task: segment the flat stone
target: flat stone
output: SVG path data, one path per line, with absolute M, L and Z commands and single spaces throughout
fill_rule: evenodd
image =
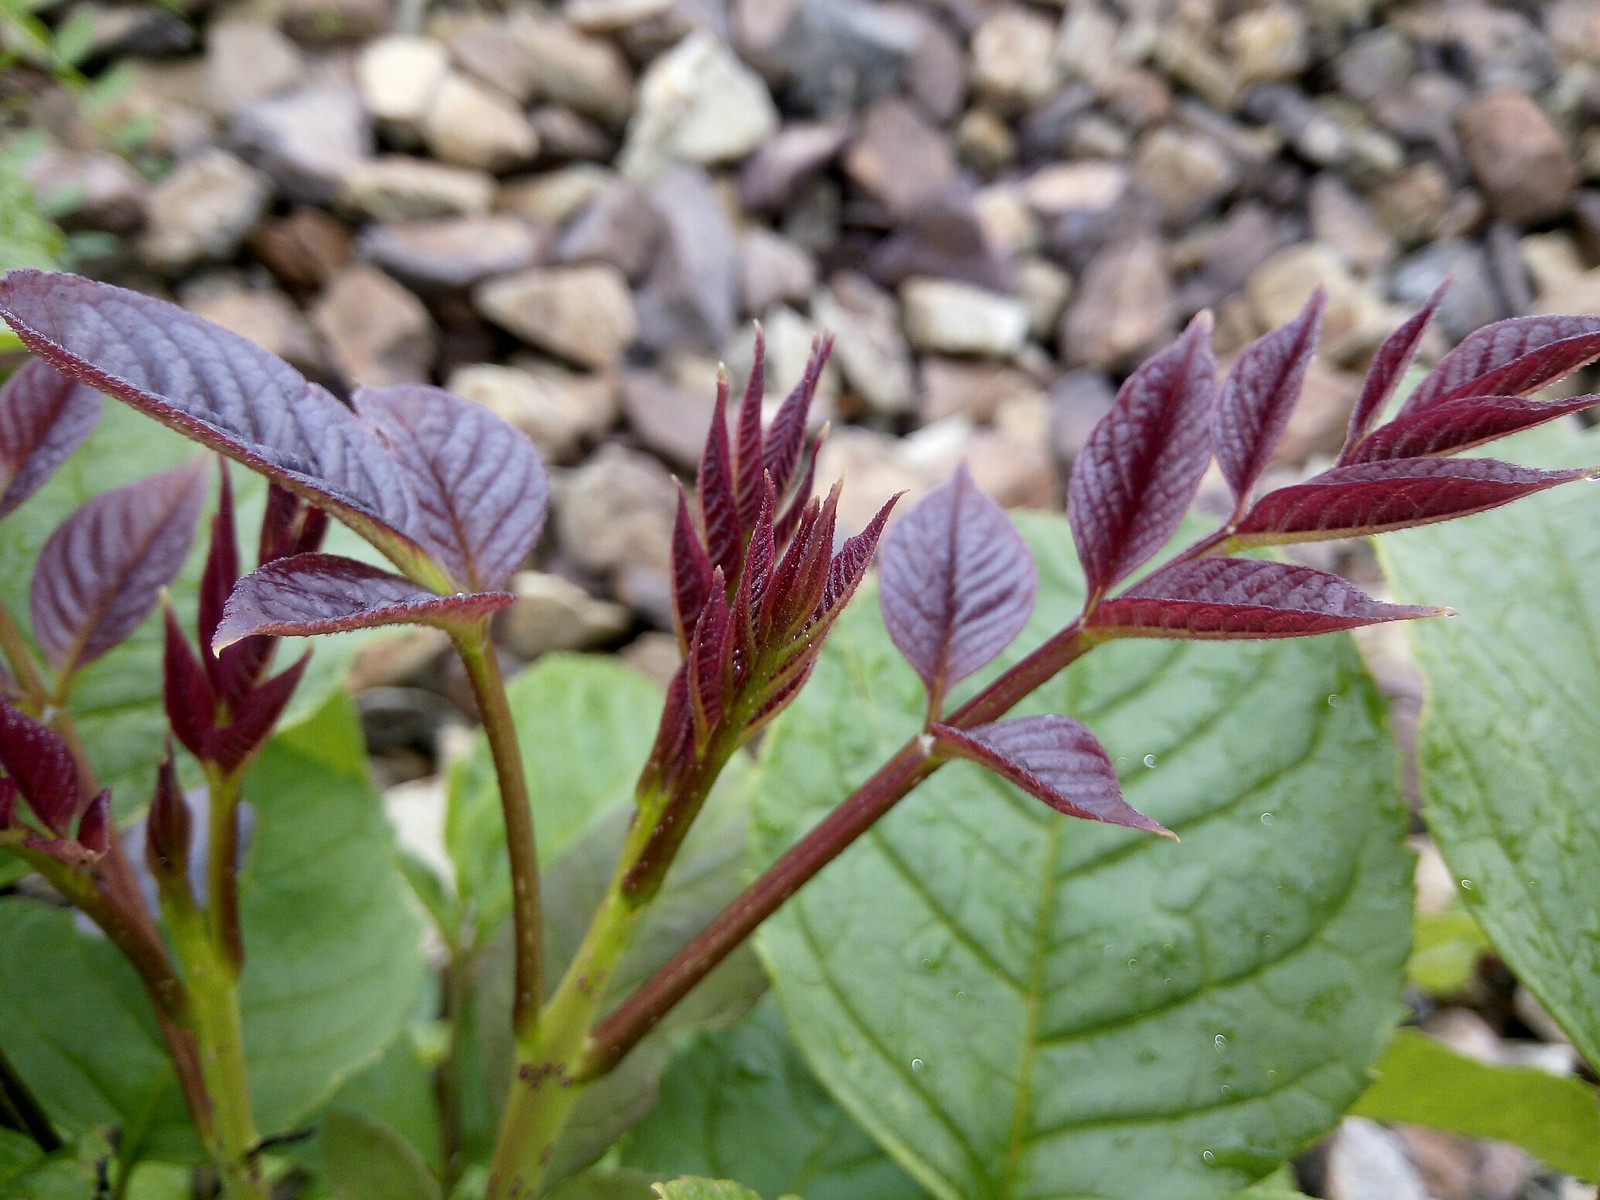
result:
M 828 288 L 814 298 L 813 311 L 818 323 L 835 334 L 834 358 L 849 388 L 864 399 L 873 413 L 896 417 L 912 410 L 916 392 L 911 353 L 902 325 L 901 308 L 894 295 L 875 286 L 870 280 L 855 272 L 839 272 L 830 279 Z
M 1229 22 L 1223 33 L 1223 40 L 1232 59 L 1233 69 L 1239 79 L 1247 83 L 1290 79 L 1301 73 L 1308 63 L 1310 50 L 1308 25 L 1303 11 L 1297 6 L 1279 3 L 1242 13 Z
M 511 215 L 483 215 L 439 220 L 388 222 L 364 229 L 358 243 L 363 256 L 403 281 L 426 288 L 464 288 L 489 276 L 521 270 L 534 264 L 546 240 L 528 222 Z
M 528 121 L 537 136 L 541 157 L 546 160 L 576 160 L 607 163 L 615 156 L 618 146 L 617 139 L 593 121 L 561 105 L 543 104 L 528 113 Z
M 1474 98 L 1459 114 L 1458 123 L 1468 160 L 1495 213 L 1514 224 L 1529 224 L 1556 216 L 1566 209 L 1578 182 L 1577 167 L 1559 132 L 1535 101 L 1520 92 L 1500 90 Z
M 1397 253 L 1396 238 L 1383 227 L 1370 207 L 1332 172 L 1319 172 L 1312 182 L 1308 194 L 1308 214 L 1313 239 L 1334 247 L 1354 269 L 1370 272 L 1390 265 Z
M 676 488 L 668 472 L 655 459 L 612 443 L 602 446 L 586 464 L 572 471 L 556 490 L 554 523 L 561 549 L 584 569 L 604 577 L 628 567 L 639 567 L 664 577 L 670 561 L 670 541 L 676 507 Z
M 641 342 L 659 352 L 675 348 L 697 349 L 720 355 L 737 319 L 740 281 L 735 233 L 708 175 L 700 167 L 680 166 L 671 168 L 649 186 L 648 195 L 663 221 L 663 238 L 651 269 L 636 297 Z
M 522 110 L 498 93 L 462 74 L 448 73 L 435 89 L 422 122 L 422 135 L 435 157 L 453 165 L 498 172 L 531 161 L 538 152 L 538 139 Z
M 998 248 L 976 200 L 957 185 L 923 203 L 899 222 L 897 228 L 874 248 L 866 263 L 867 272 L 883 284 L 896 285 L 908 278 L 920 275 L 937 276 L 996 291 L 1011 291 L 1015 275 L 1007 255 Z
M 613 376 L 578 374 L 552 364 L 530 364 L 523 366 L 475 364 L 458 368 L 449 376 L 449 390 L 485 406 L 525 433 L 551 462 L 568 461 L 584 444 L 596 440 L 614 425 L 619 413 L 616 381 Z
M 845 172 L 854 183 L 883 204 L 893 215 L 902 216 L 935 196 L 956 177 L 954 155 L 946 139 L 911 106 L 900 100 L 885 100 L 867 112 L 860 131 L 852 141 L 845 155 Z
M 624 175 L 639 181 L 649 181 L 671 162 L 710 164 L 735 161 L 746 157 L 779 129 L 778 113 L 764 82 L 740 62 L 730 49 L 711 33 L 696 32 L 654 61 L 639 82 L 636 110 L 630 122 L 618 166 Z
M 1077 282 L 1076 291 L 1063 316 L 1059 332 L 1061 357 L 1069 365 L 1088 365 L 1106 369 L 1131 365 L 1169 338 L 1176 320 L 1173 286 L 1160 242 L 1150 238 L 1137 238 L 1110 247 L 1093 258 Z
M 1057 26 L 1035 9 L 1011 6 L 1002 8 L 985 18 L 971 37 L 971 83 L 980 97 L 1003 106 L 1025 107 L 1043 101 L 1059 87 L 1061 70 L 1055 55 Z
M 1234 163 L 1211 139 L 1168 126 L 1150 131 L 1139 143 L 1134 164 L 1134 176 L 1138 185 L 1159 202 L 1164 219 L 1172 226 L 1182 226 L 1220 202 L 1239 183 L 1239 173 Z
M 356 61 L 357 78 L 363 100 L 374 119 L 414 129 L 418 129 L 439 85 L 447 73 L 449 62 L 448 52 L 440 42 L 428 37 L 405 35 L 394 35 L 376 40 L 362 49 Z
M 1355 279 L 1341 258 L 1331 248 L 1313 243 L 1302 243 L 1278 251 L 1251 274 L 1245 290 L 1259 326 L 1264 330 L 1276 328 L 1297 316 L 1314 287 L 1320 284 L 1327 290 L 1321 342 L 1326 352 L 1337 356 L 1343 343 L 1363 332 L 1381 314 L 1376 299 L 1366 286 Z
M 620 391 L 621 403 L 629 428 L 643 445 L 677 468 L 690 471 L 698 464 L 712 416 L 714 403 L 714 388 L 695 387 L 666 377 L 655 371 L 629 371 L 624 374 Z
M 1085 161 L 1051 165 L 1033 172 L 1022 184 L 1022 193 L 1029 206 L 1043 216 L 1058 218 L 1070 213 L 1104 214 L 1120 203 L 1126 195 L 1132 180 L 1132 172 L 1126 164 L 1109 161 Z
M 431 317 L 414 295 L 374 266 L 354 262 L 336 274 L 311 309 L 311 322 L 327 346 L 331 360 L 348 386 L 427 382 L 437 337 Z
M 509 20 L 509 31 L 529 61 L 535 93 L 599 121 L 607 129 L 620 128 L 633 109 L 633 77 L 625 56 L 608 40 L 586 36 L 560 19 L 518 9 Z
M 474 304 L 484 316 L 534 346 L 580 366 L 602 368 L 614 366 L 637 335 L 639 327 L 625 277 L 608 263 L 536 268 L 480 282 L 473 292 Z
M 547 653 L 589 650 L 614 641 L 627 632 L 633 621 L 628 609 L 613 602 L 596 598 L 574 583 L 557 575 L 528 571 L 516 573 L 510 584 L 515 598 L 499 619 L 497 631 L 507 648 L 523 659 L 533 659 Z
M 223 149 L 212 148 L 179 165 L 173 173 L 150 190 L 146 207 L 147 225 L 139 247 L 145 263 L 163 269 L 179 269 L 206 259 L 230 259 L 264 213 L 272 191 L 269 179 Z
M 1427 1194 L 1415 1170 L 1410 1164 L 1396 1135 L 1375 1122 L 1361 1118 L 1346 1118 L 1333 1136 L 1327 1156 L 1325 1194 L 1329 1200 L 1428 1200 Z
M 672 10 L 675 0 L 568 0 L 563 9 L 563 14 L 568 21 L 583 32 L 593 35 L 610 35 L 624 32 L 631 26 L 665 16 Z
M 564 228 L 554 248 L 554 260 L 563 263 L 595 261 L 609 263 L 616 267 L 633 283 L 642 279 L 651 267 L 665 233 L 664 220 L 645 194 L 631 183 L 619 179 L 607 184 Z
M 246 158 L 272 178 L 281 192 L 296 201 L 324 203 L 338 198 L 347 174 L 372 152 L 372 130 L 361 99 L 354 89 L 334 84 L 314 84 L 260 100 L 240 111 L 230 127 L 230 138 Z
M 495 193 L 494 178 L 486 172 L 451 166 L 401 155 L 389 155 L 357 161 L 343 175 L 338 203 L 342 209 L 375 220 L 422 219 L 483 214 L 491 208 Z
M 526 106 L 537 92 L 537 81 L 534 61 L 523 51 L 520 41 L 504 17 L 476 12 L 452 13 L 450 19 L 434 29 L 444 38 L 454 61 L 463 71 L 484 83 L 519 106 Z
M 499 208 L 551 225 L 562 225 L 579 213 L 618 178 L 609 169 L 595 164 L 579 163 L 509 181 L 502 186 L 498 200 Z
M 1029 257 L 1017 265 L 1017 294 L 1028 309 L 1030 335 L 1039 342 L 1046 343 L 1050 341 L 1072 293 L 1072 281 L 1070 275 L 1048 259 L 1040 257 Z
M 787 125 L 759 146 L 744 163 L 740 173 L 740 189 L 743 206 L 752 211 L 775 212 L 784 209 L 805 185 L 817 177 L 838 155 L 850 137 L 850 125 L 836 121 L 795 123 Z
M 300 80 L 304 67 L 302 56 L 294 43 L 271 25 L 251 21 L 227 20 L 211 25 L 206 37 L 206 98 L 208 106 L 215 115 L 226 120 L 251 104 L 268 97 Z
M 918 349 L 933 352 L 996 358 L 1005 358 L 1019 351 L 1025 341 L 1029 324 L 1027 308 L 1020 300 L 949 280 L 916 278 L 907 280 L 900 288 L 907 339 Z
M 1037 383 L 1026 372 L 1005 364 L 926 354 L 920 362 L 921 400 L 918 413 L 925 425 L 957 417 L 979 424 L 990 424 L 1005 405 L 1043 395 Z
M 761 226 L 750 226 L 742 236 L 739 243 L 741 310 L 745 316 L 758 317 L 776 305 L 798 302 L 808 298 L 817 285 L 818 269 L 815 258 L 805 249 L 792 241 Z
M 290 299 L 276 288 L 247 283 L 232 275 L 197 277 L 179 290 L 178 299 L 188 311 L 248 339 L 303 371 L 321 375 L 325 367 L 324 358 L 311 327 Z
M 297 207 L 284 216 L 264 222 L 249 239 L 251 254 L 286 287 L 299 292 L 311 292 L 322 288 L 332 276 L 353 257 L 354 241 L 346 226 L 319 208 Z

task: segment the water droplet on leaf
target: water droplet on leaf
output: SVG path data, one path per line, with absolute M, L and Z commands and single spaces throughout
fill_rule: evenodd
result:
M 1220 1033 L 1215 1036 L 1214 1041 L 1215 1048 L 1220 1052 L 1226 1050 L 1227 1046 L 1227 1037 Z
M 1260 820 L 1263 825 L 1270 825 L 1274 823 L 1275 817 L 1273 813 L 1269 812 L 1265 812 L 1260 815 Z
M 925 1068 L 924 1060 L 920 1058 L 914 1058 L 911 1062 L 911 1067 L 914 1072 L 922 1072 Z
M 1154 768 L 1157 764 L 1157 760 L 1155 754 L 1146 754 L 1142 760 L 1145 767 L 1150 768 Z
M 1214 1164 L 1216 1160 L 1213 1152 L 1209 1150 L 1202 1151 L 1202 1159 L 1208 1164 Z

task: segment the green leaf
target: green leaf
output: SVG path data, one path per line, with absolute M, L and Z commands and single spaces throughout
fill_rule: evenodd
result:
M 1382 561 L 1401 599 L 1430 598 L 1460 611 L 1456 620 L 1420 623 L 1409 634 L 1428 688 L 1417 751 L 1428 825 L 1450 869 L 1462 883 L 1461 897 L 1509 967 L 1535 994 L 1591 1064 L 1600 1064 L 1600 1011 L 1593 985 L 1600 971 L 1600 820 L 1593 787 L 1600 774 L 1600 735 L 1591 694 L 1600 675 L 1600 493 L 1577 485 L 1553 490 L 1468 521 L 1425 527 L 1379 542 Z M 1515 443 L 1541 463 L 1594 461 L 1600 438 L 1554 428 Z
M 323 1160 L 330 1185 L 336 1200 L 440 1200 L 440 1185 L 411 1146 L 389 1126 L 364 1115 L 334 1107 L 324 1117 L 321 1134 Z
M 1461 991 L 1475 976 L 1479 960 L 1490 945 L 1481 928 L 1470 913 L 1452 909 L 1443 912 L 1415 914 L 1412 952 L 1406 967 L 1408 980 L 1430 995 L 1447 996 Z
M 390 828 L 369 780 L 356 714 L 348 697 L 334 696 L 316 716 L 275 736 L 246 778 L 244 795 L 257 811 L 255 842 L 240 882 L 246 961 L 241 987 L 247 1052 L 258 1125 L 265 1134 L 288 1130 L 307 1117 L 348 1076 L 377 1059 L 413 1013 L 424 976 L 418 922 L 407 904 Z M 22 1078 L 57 1121 L 72 1133 L 115 1123 L 122 1129 L 123 1143 L 157 1159 L 184 1161 L 199 1153 L 151 1011 L 135 975 L 108 941 L 77 929 L 69 912 L 16 898 L 0 901 L 0 961 L 19 965 L 0 976 L 0 1037 Z
M 1593 1181 L 1600 1173 L 1600 1091 L 1576 1078 L 1558 1076 L 1530 1066 L 1493 1065 L 1465 1056 L 1416 1029 L 1399 1029 L 1374 1069 L 1378 1080 L 1354 1103 L 1352 1114 L 1383 1121 L 1401 1121 L 1481 1138 L 1513 1142 L 1559 1171 Z
M 924 1186 L 943 1200 L 973 1196 L 1201 1200 L 1249 1186 L 1332 1124 L 1358 1092 L 1397 1015 L 1412 887 L 1392 750 L 1379 697 L 1345 637 L 1246 644 L 1113 644 L 1097 650 L 1018 709 L 1072 713 L 1097 731 L 1117 761 L 1129 802 L 1182 835 L 1182 844 L 1064 818 L 967 763 L 945 768 L 768 922 L 759 940 L 792 1034 L 828 1091 Z M 762 753 L 755 846 L 765 861 L 821 816 L 921 726 L 921 685 L 895 656 L 870 597 L 856 602 L 836 630 L 807 690 L 773 730 Z M 1062 520 L 1027 515 L 1019 522 L 1039 561 L 1042 587 L 1034 621 L 1018 644 L 1032 647 L 1077 609 L 1083 590 Z
M 650 748 L 663 703 L 662 691 L 643 675 L 612 660 L 596 656 L 560 655 L 545 657 L 513 678 L 506 689 L 520 743 L 538 830 L 540 864 L 554 863 L 601 815 L 630 805 L 636 779 Z M 477 906 L 480 930 L 493 930 L 508 912 L 510 893 L 500 806 L 491 757 L 481 732 L 471 752 L 451 770 L 445 840 L 455 868 L 460 895 Z
M 627 1139 L 621 1161 L 663 1178 L 682 1174 L 739 1179 L 766 1196 L 798 1191 L 812 1200 L 918 1200 L 926 1194 L 867 1137 L 818 1084 L 791 1041 L 775 1004 L 767 999 L 738 1027 L 695 1034 L 663 1074 L 657 1106 Z
M 761 1200 L 760 1194 L 745 1185 L 733 1181 L 686 1177 L 655 1184 L 654 1191 L 664 1200 Z
M 60 229 L 41 212 L 31 188 L 22 174 L 22 159 L 35 151 L 35 145 L 13 145 L 0 148 L 0 271 L 18 267 L 31 267 L 48 270 L 56 268 L 64 246 L 64 239 Z M 31 19 L 6 22 L 14 31 L 27 32 L 43 26 Z

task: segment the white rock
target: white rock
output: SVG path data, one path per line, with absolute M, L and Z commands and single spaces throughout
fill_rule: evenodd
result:
M 140 246 L 144 259 L 153 266 L 178 269 L 205 259 L 229 259 L 264 212 L 272 191 L 268 178 L 224 150 L 211 148 L 186 161 L 150 192 L 147 201 L 147 227 Z
M 435 157 L 453 165 L 495 171 L 531 161 L 538 151 L 538 136 L 522 111 L 508 99 L 463 75 L 450 73 L 437 85 L 423 120 L 422 134 Z
M 632 617 L 627 608 L 613 602 L 592 597 L 579 586 L 557 575 L 528 571 L 514 575 L 511 588 L 516 598 L 506 609 L 499 628 L 510 650 L 526 660 L 547 653 L 588 649 L 614 640 L 629 629 Z
M 636 111 L 629 124 L 626 141 L 619 162 L 624 174 L 639 181 L 651 179 L 667 164 L 674 161 L 708 164 L 742 159 L 775 134 L 779 126 L 778 113 L 764 82 L 715 36 L 703 30 L 690 35 L 653 63 L 638 86 Z
M 1020 300 L 954 281 L 928 278 L 908 279 L 900 288 L 907 336 L 915 348 L 926 351 L 1005 358 L 1021 349 L 1030 326 L 1027 306 Z
M 531 344 L 578 365 L 599 369 L 615 365 L 638 332 L 637 320 L 625 277 L 610 264 L 587 264 L 567 267 L 537 268 L 485 281 L 473 290 L 474 303 L 484 316 Z
M 495 412 L 526 434 L 552 462 L 569 458 L 584 440 L 599 436 L 617 420 L 619 408 L 614 379 L 576 374 L 554 366 L 544 366 L 536 370 L 484 363 L 459 367 L 449 376 L 448 389 Z
M 249 21 L 228 20 L 213 25 L 207 34 L 206 55 L 206 98 L 211 111 L 220 117 L 226 118 L 298 80 L 304 68 L 300 53 L 293 42 L 271 25 Z
M 983 96 L 1008 104 L 1033 104 L 1049 96 L 1060 83 L 1060 68 L 1055 57 L 1056 28 L 1054 23 L 1030 8 L 1004 8 L 984 20 L 972 37 L 971 79 L 976 89 Z
M 363 160 L 353 165 L 343 177 L 339 206 L 359 216 L 380 220 L 422 219 L 485 214 L 494 202 L 495 180 L 487 173 L 399 155 L 392 155 Z
M 420 123 L 448 69 L 448 52 L 442 44 L 429 37 L 394 35 L 375 40 L 362 50 L 356 64 L 359 87 L 364 102 L 373 118 L 410 127 Z

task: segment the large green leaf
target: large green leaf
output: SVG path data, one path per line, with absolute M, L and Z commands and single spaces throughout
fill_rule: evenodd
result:
M 1383 1121 L 1400 1121 L 1518 1144 L 1560 1171 L 1593 1181 L 1600 1172 L 1600 1095 L 1593 1086 L 1575 1078 L 1558 1076 L 1534 1067 L 1490 1064 L 1465 1056 L 1415 1029 L 1400 1029 L 1376 1065 L 1377 1080 L 1356 1103 L 1351 1113 Z
M 943 1200 L 1028 1197 L 1190 1200 L 1223 1195 L 1254 1182 L 1330 1125 L 1359 1092 L 1396 1016 L 1409 930 L 1410 883 L 1392 749 L 1379 698 L 1346 638 L 1254 644 L 1113 644 L 1097 651 L 1031 699 L 1022 711 L 1071 712 L 1095 728 L 1119 763 L 1129 801 L 1183 836 L 1182 844 L 1064 818 L 966 763 L 944 769 L 766 924 L 761 941 L 791 1032 L 827 1089 L 918 1181 Z M 808 688 L 767 741 L 756 808 L 758 857 L 770 858 L 918 729 L 923 702 L 915 675 L 896 658 L 870 596 L 857 602 L 835 632 Z M 1035 515 L 1020 522 L 1041 566 L 1039 610 L 1020 644 L 1033 645 L 1076 609 L 1082 590 L 1064 521 Z
M 418 923 L 406 903 L 390 828 L 369 780 L 356 717 L 348 698 L 333 697 L 316 716 L 277 735 L 246 778 L 245 794 L 257 811 L 255 843 L 242 878 L 241 903 L 247 953 L 241 993 L 253 1098 L 263 1132 L 285 1130 L 305 1118 L 342 1080 L 377 1057 L 412 1015 L 424 976 Z M 0 983 L 0 1037 L 20 1074 L 57 1120 L 71 1132 L 118 1124 L 125 1140 L 156 1159 L 194 1155 L 192 1134 L 148 1005 L 132 971 L 106 941 L 76 929 L 68 912 L 13 897 L 0 903 L 0 959 L 9 965 Z
M 537 827 L 541 865 L 556 861 L 603 814 L 626 807 L 652 741 L 663 702 L 661 690 L 640 673 L 600 656 L 560 655 L 545 657 L 513 678 L 506 689 L 520 743 Z M 461 895 L 475 904 L 481 929 L 493 929 L 508 912 L 510 889 L 500 806 L 492 761 L 481 732 L 472 751 L 454 768 L 450 776 L 446 838 Z
M 1512 971 L 1536 994 L 1591 1064 L 1600 1064 L 1600 1008 L 1594 985 L 1600 974 L 1600 840 L 1600 728 L 1591 696 L 1600 677 L 1600 492 L 1574 484 L 1462 522 L 1424 527 L 1379 542 L 1383 563 L 1400 597 L 1452 605 L 1462 614 L 1456 620 L 1421 623 L 1410 634 L 1428 688 L 1418 755 L 1429 828 L 1462 888 L 1462 897 Z M 1546 463 L 1595 461 L 1600 437 L 1555 430 L 1515 444 Z
M 663 1178 L 684 1175 L 737 1179 L 766 1196 L 796 1191 L 811 1200 L 918 1200 L 926 1194 L 870 1140 L 821 1088 L 794 1047 L 775 1004 L 767 999 L 736 1028 L 697 1033 L 663 1075 L 657 1107 L 628 1138 L 621 1161 Z
M 331 1189 L 337 1200 L 440 1200 L 440 1185 L 411 1145 L 388 1125 L 358 1112 L 335 1107 L 326 1114 L 321 1129 L 322 1156 Z

